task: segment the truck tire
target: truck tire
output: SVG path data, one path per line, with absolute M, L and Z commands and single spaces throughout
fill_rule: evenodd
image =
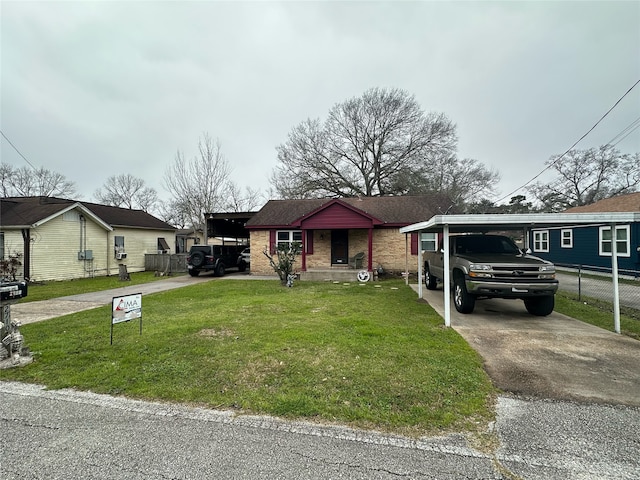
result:
M 430 290 L 435 290 L 437 286 L 437 278 L 434 276 L 430 274 L 430 270 L 427 262 L 425 265 L 425 284 L 427 289 Z
M 247 268 L 247 263 L 243 261 L 242 261 L 238 263 L 238 268 L 239 272 L 245 272 Z
M 475 306 L 475 297 L 467 292 L 464 277 L 459 273 L 454 276 L 454 305 L 457 311 L 464 314 L 472 313 Z
M 548 296 L 534 297 L 524 299 L 524 303 L 527 310 L 530 314 L 537 316 L 547 316 L 552 313 L 554 308 L 555 302 L 555 297 L 552 295 Z
M 190 276 L 194 277 L 198 276 L 200 272 L 199 270 L 192 269 L 188 271 Z
M 218 263 L 214 270 L 214 276 L 219 277 L 220 277 L 224 276 L 225 272 L 225 268 L 223 264 L 222 263 Z

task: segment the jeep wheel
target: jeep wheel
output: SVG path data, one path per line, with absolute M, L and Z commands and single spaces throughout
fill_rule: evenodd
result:
M 555 297 L 552 295 L 548 296 L 534 297 L 524 299 L 524 303 L 527 310 L 530 314 L 537 316 L 546 316 L 552 313 L 554 308 L 555 302 Z
M 191 264 L 195 267 L 200 267 L 204 264 L 205 258 L 204 252 L 200 251 L 195 251 L 191 256 L 191 260 L 190 258 Z
M 221 263 L 220 263 L 215 267 L 214 272 L 214 276 L 220 277 L 224 276 L 225 272 L 225 268 L 223 264 Z
M 194 277 L 198 276 L 200 272 L 199 270 L 192 269 L 188 271 L 190 276 Z
M 464 314 L 470 313 L 474 310 L 475 304 L 475 296 L 468 293 L 465 285 L 464 278 L 460 273 L 454 276 L 454 305 L 457 311 Z
M 247 268 L 247 266 L 246 262 L 242 261 L 238 264 L 239 273 L 240 272 L 245 272 Z
M 425 284 L 427 289 L 430 290 L 435 290 L 437 286 L 437 278 L 434 276 L 430 274 L 429 266 L 427 262 L 425 265 Z

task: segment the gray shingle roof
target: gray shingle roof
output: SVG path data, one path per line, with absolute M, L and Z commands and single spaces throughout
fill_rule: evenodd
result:
M 388 226 L 403 226 L 428 220 L 434 215 L 445 213 L 450 206 L 449 200 L 444 196 L 434 194 L 430 195 L 408 196 L 366 197 L 332 199 L 306 199 L 284 200 L 271 200 L 246 223 L 247 228 L 283 227 L 292 225 L 296 220 L 333 202 L 341 202 L 363 212 L 369 216 L 376 218 Z
M 173 226 L 143 211 L 109 206 L 81 201 L 77 201 L 52 197 L 12 197 L 0 199 L 0 225 L 5 227 L 14 226 L 29 226 L 58 213 L 77 203 L 81 204 L 106 223 L 112 226 L 121 226 L 165 230 L 176 230 Z

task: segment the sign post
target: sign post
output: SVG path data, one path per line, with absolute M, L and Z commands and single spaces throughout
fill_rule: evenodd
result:
M 113 343 L 113 325 L 117 323 L 128 322 L 139 317 L 140 321 L 139 331 L 142 336 L 142 293 L 130 295 L 112 298 L 111 336 L 111 346 Z

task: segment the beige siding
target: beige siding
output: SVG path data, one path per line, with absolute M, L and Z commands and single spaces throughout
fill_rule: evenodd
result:
M 31 270 L 25 274 L 34 281 L 66 280 L 71 279 L 118 274 L 118 263 L 125 263 L 129 272 L 144 271 L 144 258 L 147 253 L 158 253 L 158 237 L 162 237 L 173 247 L 175 235 L 174 231 L 136 229 L 132 228 L 118 228 L 113 231 L 108 231 L 101 225 L 92 221 L 86 214 L 86 223 L 80 221 L 80 211 L 72 210 L 56 217 L 37 227 L 31 229 Z M 21 230 L 4 230 L 6 255 L 24 252 Z M 119 260 L 115 258 L 115 235 L 124 236 L 127 259 Z M 88 260 L 79 259 L 79 251 L 92 251 L 92 259 Z
M 134 272 L 145 271 L 144 258 L 145 254 L 156 254 L 158 250 L 158 238 L 163 237 L 172 248 L 169 253 L 173 251 L 175 233 L 170 231 L 137 229 L 120 227 L 109 233 L 108 249 L 109 267 L 109 275 L 118 274 L 119 264 L 126 264 L 128 272 Z M 124 237 L 124 250 L 127 254 L 126 259 L 116 259 L 115 244 L 115 236 L 120 236 Z
M 104 251 L 104 246 L 106 242 L 106 230 L 89 219 L 87 219 L 85 228 L 77 211 L 70 211 L 53 219 L 38 227 L 31 230 L 30 278 L 35 281 L 58 280 L 96 276 L 96 270 L 104 267 L 104 261 L 100 263 L 100 253 Z M 82 250 L 93 250 L 94 261 L 79 260 L 78 253 Z

